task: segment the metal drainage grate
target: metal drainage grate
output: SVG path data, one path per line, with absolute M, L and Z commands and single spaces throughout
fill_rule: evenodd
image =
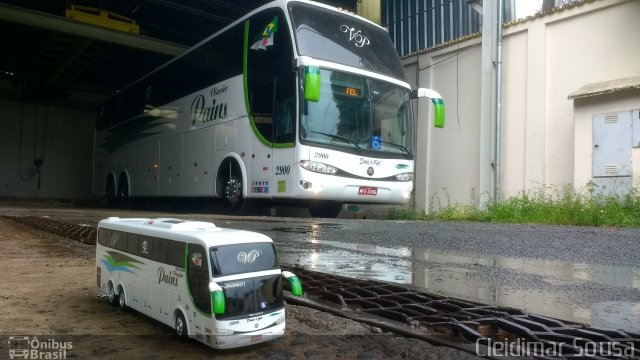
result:
M 50 232 L 79 241 L 82 243 L 91 244 L 95 245 L 96 241 L 96 227 L 91 226 L 72 224 L 51 220 L 46 218 L 30 216 L 3 216 L 3 217 L 41 230 Z
M 532 314 L 513 308 L 500 307 L 443 297 L 412 288 L 380 281 L 356 279 L 316 272 L 298 267 L 288 268 L 301 279 L 305 295 L 302 299 L 287 295 L 287 301 L 315 307 L 392 331 L 423 339 L 427 341 L 457 348 L 475 353 L 484 351 L 488 356 L 495 355 L 495 348 L 504 349 L 511 355 L 524 355 L 539 358 L 631 359 L 640 358 L 640 335 L 619 330 L 596 329 L 585 325 Z

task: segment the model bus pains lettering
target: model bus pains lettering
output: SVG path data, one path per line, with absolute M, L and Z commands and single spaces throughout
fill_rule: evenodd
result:
M 180 339 L 193 338 L 215 348 L 232 348 L 268 340 L 283 335 L 285 327 L 285 311 L 282 293 L 282 278 L 288 279 L 293 294 L 299 297 L 302 293 L 300 281 L 294 274 L 280 269 L 272 240 L 264 235 L 252 232 L 218 228 L 211 223 L 169 219 L 131 219 L 109 218 L 99 222 L 96 252 L 97 284 L 112 305 L 136 310 L 174 328 Z
M 109 198 L 113 204 L 125 204 L 129 197 L 192 197 L 225 199 L 232 208 L 240 208 L 245 198 L 256 198 L 309 207 L 313 216 L 336 216 L 344 203 L 402 204 L 408 200 L 413 189 L 415 127 L 410 98 L 430 97 L 434 105 L 436 127 L 444 127 L 444 109 L 441 98 L 434 90 L 418 89 L 412 91 L 405 79 L 402 65 L 385 29 L 365 19 L 319 3 L 281 0 L 266 5 L 248 14 L 161 67 L 123 89 L 105 102 L 99 112 L 95 142 L 94 193 Z M 362 157 L 377 165 L 373 175 L 367 172 L 370 165 L 362 162 Z M 363 196 L 362 187 L 372 189 Z

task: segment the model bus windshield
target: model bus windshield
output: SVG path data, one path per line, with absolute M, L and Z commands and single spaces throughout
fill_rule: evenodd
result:
M 210 254 L 212 271 L 213 277 L 225 276 L 243 273 L 248 273 L 266 270 L 278 269 L 279 265 L 273 243 L 250 243 L 216 246 L 210 248 Z
M 290 3 L 289 9 L 295 33 L 297 49 L 299 54 L 355 67 L 371 71 L 404 80 L 404 71 L 396 51 L 387 32 L 381 28 L 352 16 L 316 6 L 302 3 Z
M 321 80 L 320 97 L 318 102 L 305 101 L 301 118 L 301 141 L 320 143 L 325 146 L 337 146 L 343 148 L 351 148 L 354 152 L 371 151 L 378 153 L 401 154 L 412 158 L 412 144 L 410 104 L 407 100 L 409 96 L 409 90 L 390 83 L 363 77 L 358 75 L 321 69 L 320 74 Z

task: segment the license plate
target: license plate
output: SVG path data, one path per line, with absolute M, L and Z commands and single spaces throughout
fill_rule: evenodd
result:
M 253 342 L 257 342 L 262 340 L 262 335 L 258 335 L 254 336 L 251 336 L 251 337 L 250 341 Z
M 378 188 L 377 187 L 373 187 L 361 186 L 359 188 L 358 194 L 361 195 L 377 195 Z

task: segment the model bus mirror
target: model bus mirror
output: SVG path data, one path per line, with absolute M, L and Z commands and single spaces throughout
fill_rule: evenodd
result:
M 224 292 L 218 284 L 214 282 L 209 282 L 209 289 L 211 293 L 212 312 L 215 314 L 224 314 L 226 307 L 225 297 Z
M 283 271 L 282 273 L 283 277 L 289 281 L 291 287 L 291 291 L 294 296 L 301 296 L 302 294 L 302 288 L 300 280 L 296 275 L 288 271 Z
M 437 92 L 431 89 L 423 88 L 419 88 L 411 91 L 411 98 L 414 99 L 426 97 L 430 98 L 434 106 L 434 126 L 438 128 L 443 128 L 445 123 L 445 110 L 442 98 Z
M 320 71 L 319 67 L 315 66 L 305 66 L 304 69 L 305 74 L 304 97 L 306 101 L 318 102 L 320 98 L 320 92 L 321 82 Z

